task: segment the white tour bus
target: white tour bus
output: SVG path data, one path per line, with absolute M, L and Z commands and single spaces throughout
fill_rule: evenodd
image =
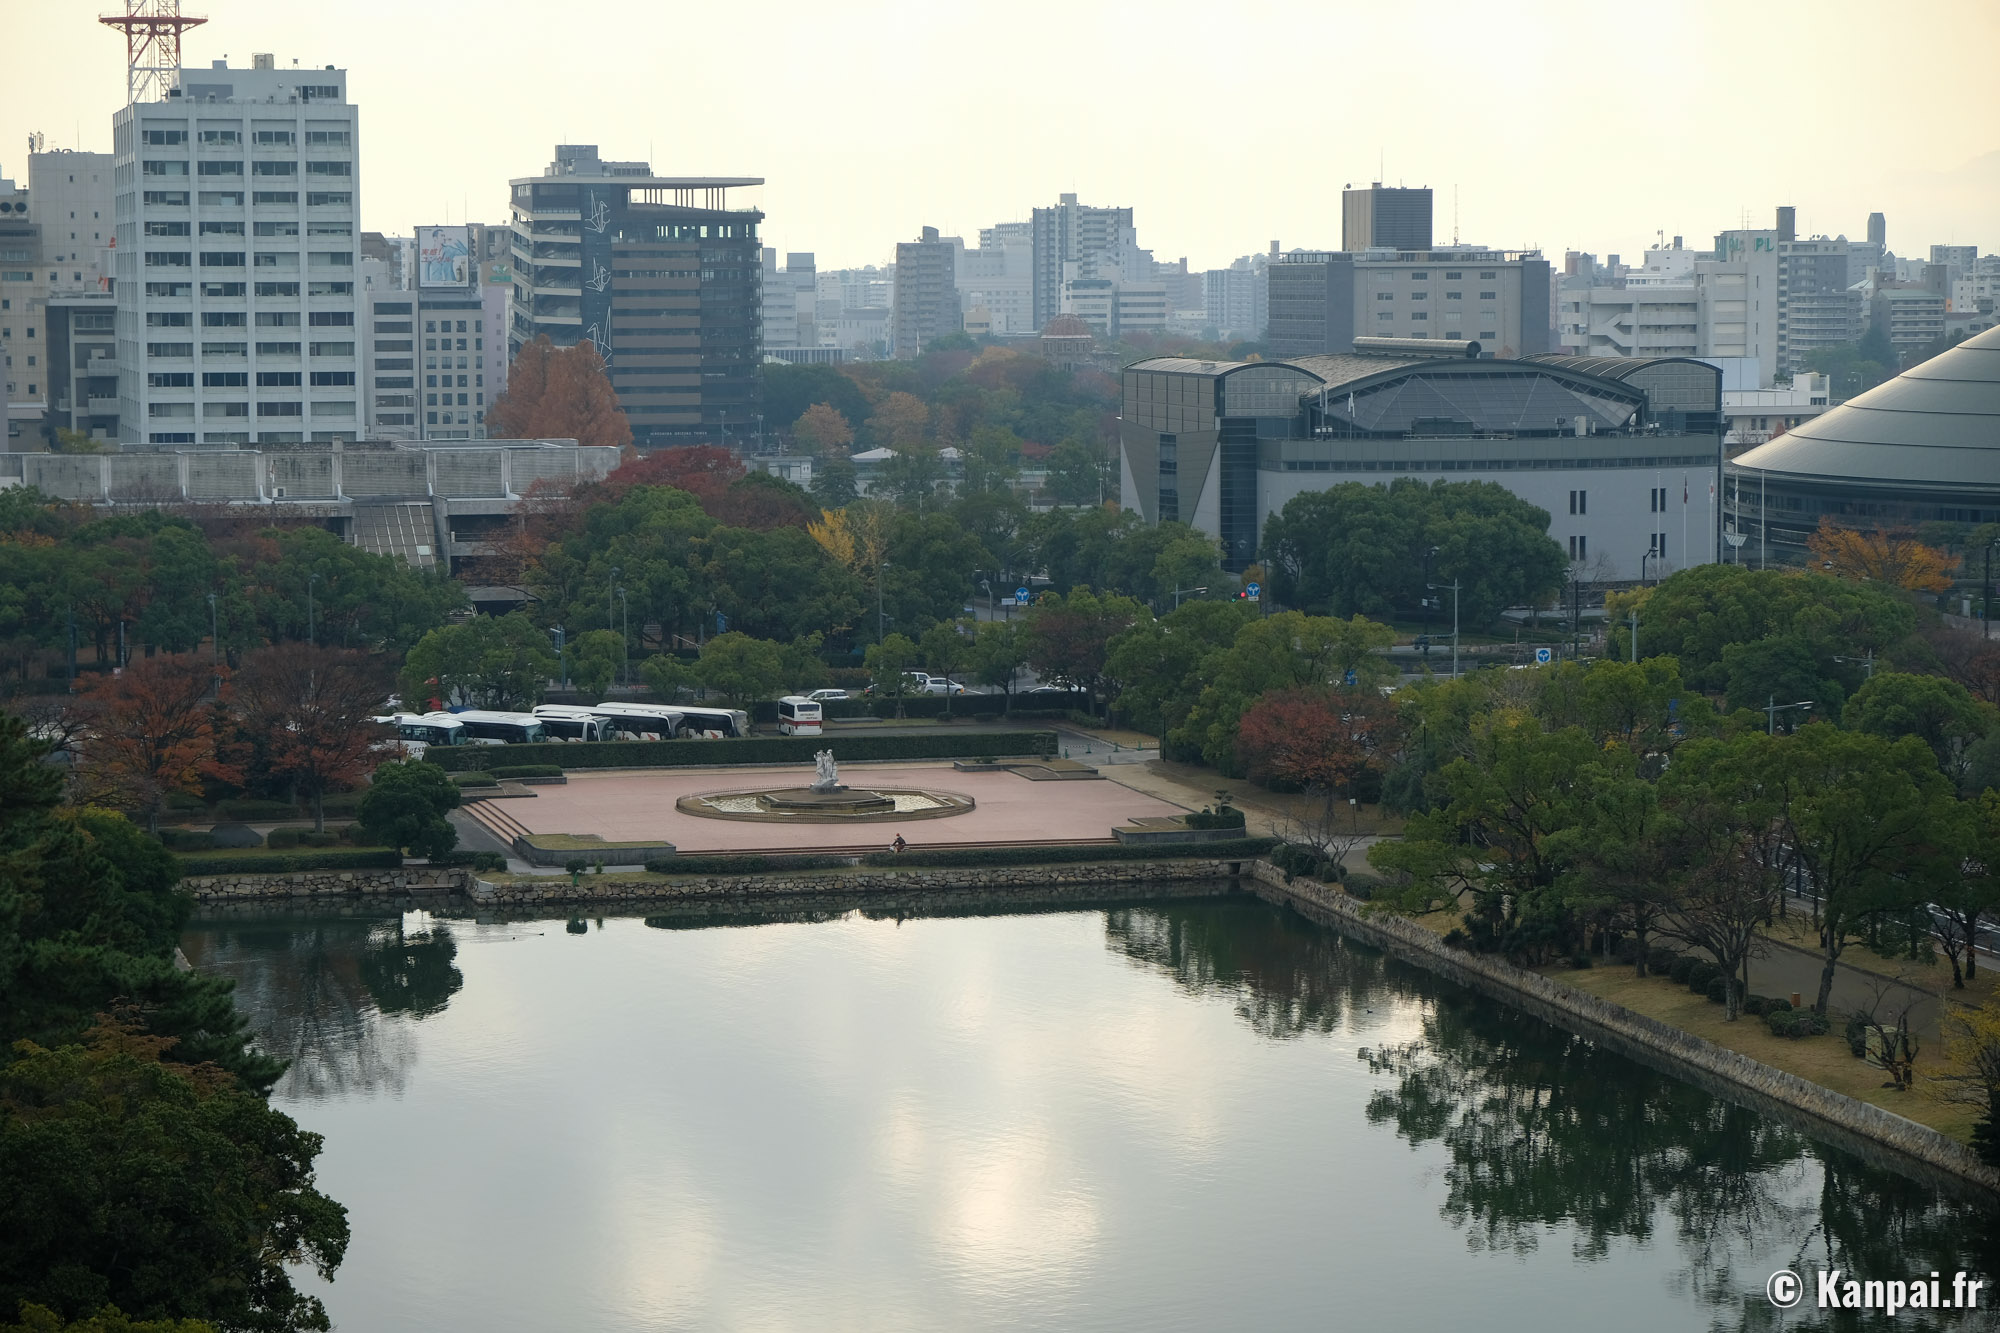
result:
M 780 733 L 790 735 L 822 735 L 822 706 L 820 702 L 801 696 L 783 696 L 778 702 L 778 724 Z
M 442 714 L 430 715 L 396 714 L 389 718 L 376 720 L 389 722 L 396 727 L 399 745 L 412 758 L 421 759 L 430 746 L 454 746 L 472 743 L 465 726 L 455 718 Z
M 538 743 L 547 739 L 540 719 L 531 713 L 467 710 L 456 713 L 426 715 L 426 720 L 435 717 L 447 717 L 461 723 L 470 743 L 487 745 Z
M 700 737 L 715 735 L 723 737 L 743 737 L 749 735 L 749 720 L 746 711 L 688 706 L 675 706 L 683 716 L 680 728 L 682 734 Z
M 671 739 L 681 731 L 684 710 L 678 707 L 644 703 L 607 701 L 587 710 L 605 724 L 608 732 L 625 735 L 637 739 Z
M 537 705 L 533 710 L 533 715 L 540 720 L 547 739 L 552 740 L 593 742 L 608 739 L 610 729 L 607 723 L 592 710 L 577 705 Z

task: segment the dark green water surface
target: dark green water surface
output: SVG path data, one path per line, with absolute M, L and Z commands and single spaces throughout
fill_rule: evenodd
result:
M 1615 1331 L 1826 1327 L 1806 1308 L 1780 1316 L 1763 1295 L 1773 1269 L 1835 1267 L 1882 1279 L 1999 1270 L 1991 1214 L 1417 971 L 1252 898 L 1237 896 L 1045 913 L 664 928 L 635 918 L 495 924 L 444 915 L 234 916 L 198 921 L 184 943 L 195 966 L 229 974 L 267 1047 L 295 1060 L 276 1100 L 325 1139 L 320 1186 L 350 1207 L 355 1243 L 325 1298 L 341 1330 L 1482 1329 Z

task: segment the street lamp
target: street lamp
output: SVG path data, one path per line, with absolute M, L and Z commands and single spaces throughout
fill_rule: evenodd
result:
M 1833 660 L 1839 663 L 1862 665 L 1864 669 L 1864 680 L 1872 679 L 1872 675 L 1875 664 L 1873 649 L 1863 657 L 1835 656 Z
M 883 573 L 889 566 L 889 562 L 884 561 L 879 565 L 877 573 L 878 631 L 877 640 L 879 644 L 883 640 L 885 633 L 885 622 L 883 596 Z
M 1766 709 L 1767 715 L 1767 736 L 1775 733 L 1775 718 L 1778 712 L 1796 709 L 1803 712 L 1810 711 L 1814 706 L 1813 701 L 1808 700 L 1778 705 L 1775 700 L 1775 695 L 1771 695 Z
M 567 690 L 569 685 L 567 669 L 566 646 L 566 635 L 565 628 L 559 624 L 550 631 L 555 637 L 560 669 L 560 685 L 562 689 Z
M 621 682 L 629 686 L 629 608 L 625 589 L 621 585 L 615 589 L 621 615 Z
M 1459 674 L 1459 661 L 1460 631 L 1459 626 L 1461 581 L 1455 577 L 1449 587 L 1453 594 L 1453 622 L 1452 637 L 1453 645 L 1452 668 L 1452 676 L 1455 680 Z M 1429 590 L 1439 590 L 1445 585 L 1433 584 L 1426 585 Z
M 219 664 L 219 636 L 217 626 L 217 594 L 211 590 L 206 596 L 211 616 L 212 665 Z
M 615 600 L 616 592 L 622 572 L 622 567 L 614 566 L 611 570 L 607 593 L 607 630 L 615 619 Z
M 1991 627 L 1990 604 L 1992 592 L 1992 558 L 1994 546 L 2000 543 L 2000 538 L 1996 538 L 1987 544 L 1985 552 L 1985 566 L 1982 584 L 1982 637 L 1989 639 Z
M 1651 545 L 1642 556 L 1641 565 L 1641 577 L 1640 581 L 1642 588 L 1647 583 L 1647 567 L 1650 560 L 1656 557 L 1657 551 Z
M 1206 594 L 1209 589 L 1205 586 L 1182 589 L 1178 588 L 1174 590 L 1175 608 L 1178 609 L 1183 594 Z
M 320 577 L 316 572 L 309 575 L 307 591 L 308 605 L 308 644 L 316 646 L 316 617 L 313 590 Z
M 997 601 L 990 580 L 982 578 L 977 584 L 987 592 L 989 600 L 989 619 L 998 620 L 998 614 Z

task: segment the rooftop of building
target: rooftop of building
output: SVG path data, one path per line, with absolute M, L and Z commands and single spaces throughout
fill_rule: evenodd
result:
M 2000 327 L 1981 333 L 1738 457 L 1734 468 L 1890 491 L 1899 484 L 1930 489 L 1989 490 L 2000 487 Z
M 695 190 L 709 191 L 763 185 L 766 179 L 755 177 L 692 176 L 664 176 L 655 174 L 649 163 L 606 161 L 601 158 L 595 145 L 556 145 L 554 160 L 538 176 L 511 178 L 512 185 L 532 184 L 554 180 L 611 182 L 642 189 Z

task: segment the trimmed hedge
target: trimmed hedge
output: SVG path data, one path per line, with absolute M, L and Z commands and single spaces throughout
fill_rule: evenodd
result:
M 532 762 L 569 771 L 604 768 L 663 768 L 725 766 L 737 764 L 811 764 L 815 752 L 828 746 L 826 737 L 792 736 L 737 738 L 720 740 L 610 741 L 582 744 L 560 742 L 504 746 L 433 747 L 425 757 L 451 772 L 485 771 Z M 959 734 L 865 734 L 838 738 L 838 757 L 843 761 L 959 758 L 980 756 L 1031 757 L 1052 753 L 1057 741 L 1050 731 L 982 731 Z
M 1207 843 L 1131 844 L 1098 844 L 1083 846 L 965 848 L 918 851 L 870 853 L 861 862 L 867 866 L 976 867 L 1127 860 L 1206 859 L 1225 860 L 1250 860 L 1268 853 L 1278 840 L 1270 838 L 1249 838 Z
M 1219 810 L 1204 809 L 1184 815 L 1182 822 L 1187 828 L 1201 830 L 1244 829 L 1246 825 L 1244 812 L 1233 807 L 1224 807 Z
M 504 854 L 494 851 L 456 850 L 430 857 L 429 861 L 432 866 L 455 867 L 465 866 L 478 871 L 503 871 L 506 867 L 506 858 Z
M 1728 978 L 1718 974 L 1707 983 L 1704 992 L 1707 998 L 1711 1003 L 1726 1004 L 1727 996 Z
M 1690 990 L 1698 994 L 1705 993 L 1710 983 L 1721 976 L 1720 970 L 1713 964 L 1704 960 L 1698 962 L 1690 969 L 1686 984 Z
M 499 785 L 497 777 L 492 773 L 474 770 L 474 771 L 455 772 L 450 775 L 452 781 L 460 788 L 493 788 Z
M 195 831 L 163 827 L 158 832 L 159 839 L 167 849 L 185 852 L 212 850 L 214 844 L 212 835 L 206 831 Z
M 1795 1039 L 1826 1034 L 1829 1029 L 1827 1019 L 1810 1009 L 1787 1009 L 1766 1013 L 1766 1024 L 1775 1036 Z
M 497 767 L 487 770 L 496 779 L 515 779 L 559 777 L 563 775 L 561 765 L 551 764 L 528 764 Z
M 1682 955 L 1674 960 L 1668 970 L 1668 977 L 1675 984 L 1685 986 L 1689 984 L 1692 972 L 1702 961 L 1690 955 Z
M 843 856 L 811 855 L 773 857 L 756 855 L 723 856 L 683 856 L 645 862 L 645 869 L 650 873 L 673 874 L 738 875 L 780 873 L 799 870 L 842 867 L 851 864 L 851 859 Z
M 328 848 L 294 853 L 255 853 L 232 856 L 213 855 L 179 857 L 182 876 L 282 873 L 321 870 L 391 869 L 403 865 L 400 851 L 385 848 L 363 849 Z
M 1647 965 L 1649 974 L 1670 976 L 1672 967 L 1684 956 L 1669 948 L 1653 947 L 1647 951 Z
M 218 803 L 218 809 L 230 820 L 246 822 L 251 820 L 286 819 L 296 817 L 298 810 L 292 802 L 257 798 L 237 798 L 224 800 Z

